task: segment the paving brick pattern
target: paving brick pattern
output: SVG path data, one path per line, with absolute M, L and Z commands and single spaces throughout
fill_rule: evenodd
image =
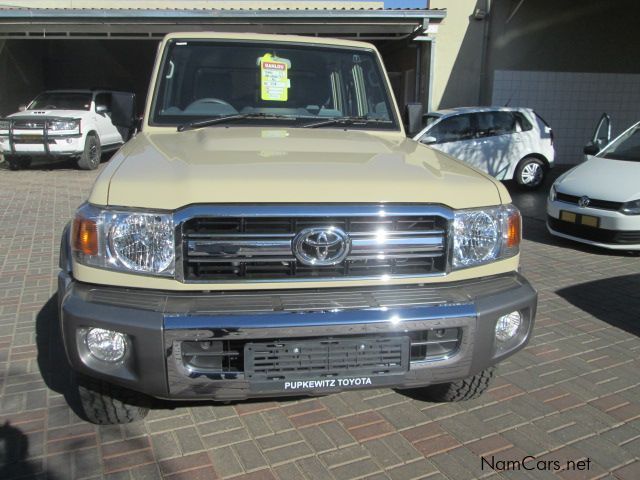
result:
M 66 167 L 10 172 L 0 166 L 0 478 L 210 479 L 369 479 L 562 478 L 640 479 L 640 257 L 585 248 L 549 237 L 544 230 L 544 194 L 513 194 L 525 214 L 522 270 L 540 292 L 540 302 L 534 338 L 529 347 L 502 364 L 490 391 L 481 399 L 459 404 L 434 404 L 386 389 L 355 391 L 304 400 L 248 402 L 220 406 L 170 404 L 153 409 L 146 421 L 129 425 L 96 427 L 81 420 L 71 409 L 54 378 L 67 375 L 59 357 L 52 354 L 47 345 L 48 326 L 55 320 L 55 275 L 57 270 L 58 240 L 64 225 L 87 194 L 97 172 L 85 172 Z M 525 459 L 528 469 L 508 469 L 509 461 Z M 564 468 L 569 460 L 576 469 L 553 471 L 554 461 Z M 481 461 L 481 456 L 491 461 L 495 469 Z

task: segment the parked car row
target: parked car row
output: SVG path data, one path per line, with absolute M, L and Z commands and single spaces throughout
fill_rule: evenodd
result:
M 617 250 L 640 250 L 640 123 L 635 124 L 611 142 L 611 119 L 605 113 L 600 120 L 591 141 L 585 148 L 585 161 L 559 177 L 550 189 L 547 208 L 547 224 L 549 232 L 553 235 L 596 246 Z M 537 188 L 543 185 L 545 174 L 553 167 L 555 158 L 553 130 L 541 116 L 531 109 L 495 107 L 465 107 L 431 112 L 423 116 L 423 129 L 413 136 L 415 140 L 455 157 L 500 180 L 514 180 L 525 188 Z

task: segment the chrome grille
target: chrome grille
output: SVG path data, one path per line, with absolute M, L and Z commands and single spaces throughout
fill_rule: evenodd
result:
M 442 273 L 446 268 L 446 261 L 448 221 L 445 216 L 417 210 L 408 215 L 342 215 L 338 214 L 301 216 L 198 216 L 185 220 L 181 225 L 182 274 L 185 281 L 260 280 L 331 278 L 380 276 L 426 275 Z M 297 261 L 292 249 L 292 242 L 300 231 L 314 227 L 335 227 L 347 233 L 351 241 L 351 249 L 345 260 L 335 265 L 321 266 L 309 266 Z

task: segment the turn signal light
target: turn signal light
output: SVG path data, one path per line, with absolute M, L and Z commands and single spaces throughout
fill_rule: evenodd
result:
M 521 241 L 521 216 L 519 211 L 514 209 L 510 214 L 508 218 L 507 229 L 506 247 L 509 248 L 518 247 Z
M 98 254 L 98 233 L 96 221 L 94 220 L 78 217 L 74 219 L 72 231 L 72 248 L 76 251 L 82 252 L 84 254 L 94 256 Z

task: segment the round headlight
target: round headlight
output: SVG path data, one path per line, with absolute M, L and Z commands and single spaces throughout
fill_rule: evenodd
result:
M 496 339 L 501 342 L 505 342 L 513 338 L 517 334 L 522 322 L 522 317 L 519 311 L 515 311 L 500 317 L 496 323 L 495 334 Z
M 124 357 L 126 350 L 126 343 L 125 336 L 121 333 L 109 330 L 98 328 L 92 328 L 86 333 L 85 342 L 90 353 L 99 360 L 112 363 L 120 361 Z
M 174 240 L 173 223 L 170 216 L 150 214 L 130 214 L 126 215 L 119 215 L 114 220 L 111 226 L 108 237 L 110 250 L 115 260 L 128 269 L 137 272 L 160 273 L 170 269 L 174 263 Z
M 475 264 L 494 259 L 500 248 L 501 231 L 498 219 L 491 215 L 485 211 L 472 211 L 456 217 L 454 224 L 454 266 L 462 266 Z

